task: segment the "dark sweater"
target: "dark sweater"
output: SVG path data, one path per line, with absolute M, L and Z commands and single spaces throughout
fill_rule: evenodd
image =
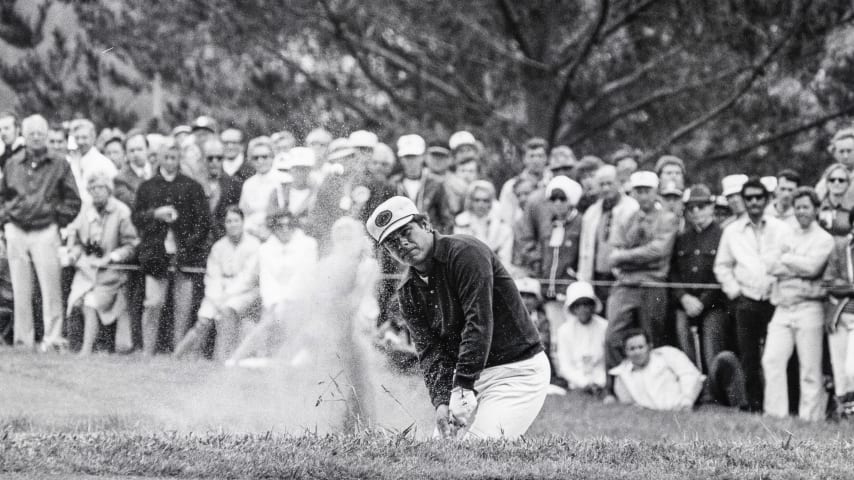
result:
M 60 157 L 51 155 L 45 151 L 35 155 L 22 148 L 10 157 L 5 167 L 0 189 L 0 198 L 2 202 L 0 209 L 0 225 L 10 222 L 26 231 L 41 229 L 54 224 L 61 228 L 72 222 L 81 209 L 81 200 L 68 162 Z

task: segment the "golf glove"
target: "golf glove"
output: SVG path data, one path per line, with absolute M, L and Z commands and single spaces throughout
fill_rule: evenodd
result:
M 470 425 L 477 405 L 477 400 L 474 391 L 469 389 L 464 389 L 461 387 L 456 387 L 452 389 L 449 405 L 449 410 L 451 421 L 459 426 L 466 426 Z

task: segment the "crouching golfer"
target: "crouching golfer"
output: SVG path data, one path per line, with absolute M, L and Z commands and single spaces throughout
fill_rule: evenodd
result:
M 486 244 L 468 235 L 442 235 L 433 231 L 428 220 L 407 197 L 396 196 L 377 206 L 366 223 L 369 234 L 399 262 L 409 267 L 398 290 L 401 311 L 413 339 L 432 403 L 436 409 L 437 426 L 434 436 L 465 438 L 517 438 L 526 432 L 542 408 L 550 378 L 550 368 L 537 331 L 527 315 L 523 302 L 511 276 Z

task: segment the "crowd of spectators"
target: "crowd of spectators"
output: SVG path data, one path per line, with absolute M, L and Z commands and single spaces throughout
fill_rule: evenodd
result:
M 88 354 L 97 351 L 184 356 L 205 354 L 232 364 L 242 337 L 259 324 L 299 322 L 288 309 L 311 268 L 336 268 L 329 261 L 333 232 L 342 217 L 363 222 L 376 205 L 397 194 L 410 198 L 440 234 L 467 234 L 482 240 L 511 271 L 551 359 L 553 391 L 579 390 L 608 402 L 627 402 L 654 409 L 686 409 L 707 401 L 778 417 L 794 413 L 804 420 L 819 420 L 831 413 L 854 414 L 854 273 L 851 233 L 854 203 L 854 128 L 837 131 L 829 148 L 833 160 L 815 187 L 804 186 L 798 173 L 787 169 L 762 178 L 732 173 L 720 185 L 688 184 L 684 160 L 670 154 L 659 157 L 652 170 L 639 169 L 640 152 L 626 146 L 604 160 L 532 138 L 521 147 L 523 170 L 499 186 L 484 175 L 484 146 L 467 130 L 428 142 L 417 134 L 401 135 L 390 147 L 370 131 L 358 130 L 337 139 L 321 127 L 310 132 L 301 144 L 288 130 L 246 140 L 238 127 L 220 129 L 216 120 L 205 115 L 166 134 L 105 128 L 101 132 L 86 118 L 53 125 L 38 114 L 20 119 L 10 112 L 0 113 L 2 259 L 0 294 L 6 321 L 0 320 L 2 339 L 20 348 Z M 378 312 L 372 313 L 377 345 L 395 352 L 412 352 L 397 310 L 394 275 L 399 267 L 380 249 L 372 252 L 384 276 L 377 284 Z

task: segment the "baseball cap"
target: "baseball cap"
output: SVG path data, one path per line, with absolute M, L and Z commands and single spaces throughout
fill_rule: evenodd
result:
M 417 207 L 409 198 L 402 196 L 394 196 L 376 207 L 366 222 L 366 228 L 370 236 L 380 245 L 387 237 L 410 222 L 414 216 L 419 214 Z
M 704 184 L 697 184 L 687 189 L 684 194 L 683 200 L 686 204 L 691 203 L 710 203 L 714 201 L 714 199 L 709 188 Z
M 378 142 L 378 138 L 377 135 L 371 132 L 363 130 L 358 130 L 351 133 L 348 139 L 350 147 L 355 148 L 374 148 Z
M 583 193 L 581 185 L 568 177 L 560 175 L 553 178 L 546 186 L 546 198 L 550 198 L 555 190 L 560 190 L 566 195 L 570 205 L 576 206 Z
M 336 138 L 329 143 L 328 150 L 327 159 L 332 162 L 339 160 L 355 153 L 355 151 L 351 146 L 348 138 Z
M 314 167 L 316 162 L 316 157 L 313 149 L 306 147 L 294 147 L 289 150 L 288 155 L 288 164 L 289 168 L 301 166 L 306 167 Z
M 450 151 L 441 141 L 432 141 L 428 143 L 426 151 L 429 154 L 448 156 L 452 153 Z
M 178 125 L 172 129 L 171 134 L 172 136 L 176 136 L 183 133 L 189 134 L 193 132 L 190 126 L 186 125 Z
M 595 312 L 598 313 L 602 311 L 602 303 L 596 296 L 593 288 L 590 283 L 582 281 L 577 281 L 569 285 L 566 291 L 565 306 L 567 309 L 580 299 L 589 299 L 595 302 Z
M 215 134 L 217 130 L 217 125 L 215 120 L 209 116 L 203 115 L 196 118 L 192 124 L 192 130 L 206 129 Z
M 647 187 L 654 189 L 658 188 L 659 184 L 658 176 L 654 172 L 648 171 L 635 171 L 630 177 L 630 182 L 631 188 Z
M 723 178 L 721 182 L 722 188 L 722 196 L 727 197 L 734 194 L 738 194 L 741 192 L 743 184 L 747 182 L 749 176 L 742 174 L 732 174 L 734 175 L 729 175 Z
M 448 143 L 451 150 L 455 150 L 461 146 L 466 145 L 471 145 L 475 146 L 477 145 L 475 137 L 470 132 L 466 131 L 458 131 L 451 135 Z
M 541 289 L 540 283 L 536 280 L 532 278 L 528 277 L 524 277 L 515 279 L 515 284 L 518 290 L 521 294 L 525 293 L 533 295 L 537 297 L 537 299 L 542 300 Z
M 683 191 L 677 187 L 676 182 L 670 181 L 663 185 L 659 192 L 662 197 L 667 196 L 675 196 L 682 197 Z
M 552 148 L 550 153 L 548 169 L 552 170 L 562 168 L 574 168 L 578 162 L 574 153 L 570 147 L 563 145 Z
M 399 138 L 397 142 L 397 153 L 398 157 L 413 155 L 421 155 L 425 153 L 426 149 L 426 144 L 424 140 L 421 136 L 413 134 L 408 135 L 404 135 Z

